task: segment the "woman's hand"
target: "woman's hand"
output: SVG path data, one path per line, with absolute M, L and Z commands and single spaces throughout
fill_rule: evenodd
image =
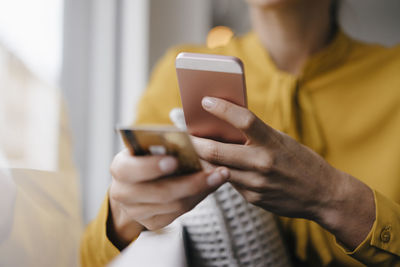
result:
M 176 176 L 172 175 L 178 167 L 177 160 L 169 156 L 133 156 L 125 149 L 115 157 L 111 167 L 111 171 L 113 178 L 109 193 L 111 215 L 108 220 L 108 235 L 112 242 L 121 250 L 139 235 L 141 231 L 145 228 L 149 230 L 157 230 L 173 222 L 176 218 L 192 209 L 209 194 L 215 190 L 225 182 L 229 176 L 229 171 L 225 167 L 214 169 L 208 172 L 199 172 L 194 174 L 182 176 Z
M 248 110 L 220 99 L 205 97 L 202 103 L 204 109 L 231 124 L 243 132 L 248 138 L 246 145 L 229 144 L 193 137 L 194 144 L 201 158 L 215 165 L 226 166 L 230 168 L 230 176 L 229 180 L 248 201 L 267 210 L 282 216 L 304 218 L 315 221 L 332 233 L 342 242 L 350 248 L 355 248 L 368 234 L 375 219 L 375 207 L 373 193 L 370 188 L 355 178 L 332 167 L 320 156 L 308 148 L 300 144 L 290 137 L 269 127 Z

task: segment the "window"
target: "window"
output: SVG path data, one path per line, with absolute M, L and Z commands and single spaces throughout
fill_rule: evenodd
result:
M 0 0 L 0 41 L 14 53 L 36 74 L 46 81 L 54 84 L 58 83 L 62 57 L 62 24 L 63 0 L 37 0 L 33 1 L 29 0 Z
M 58 113 L 59 107 L 57 87 L 62 57 L 62 15 L 63 9 L 62 0 L 15 0 L 11 1 L 0 0 L 0 48 L 1 82 L 0 89 L 1 93 L 0 104 L 1 113 L 0 122 L 2 130 L 0 134 L 1 138 L 0 144 L 12 167 L 18 167 L 48 170 L 53 170 L 57 169 L 58 127 Z

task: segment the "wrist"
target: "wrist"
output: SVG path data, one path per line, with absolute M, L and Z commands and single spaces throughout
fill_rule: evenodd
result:
M 137 238 L 144 229 L 144 226 L 133 220 L 128 220 L 124 219 L 121 215 L 121 211 L 118 207 L 118 203 L 116 203 L 110 199 L 109 204 L 109 209 L 107 221 L 106 226 L 107 236 L 111 243 L 117 248 L 121 251 L 129 245 L 133 241 Z
M 352 250 L 356 248 L 368 235 L 372 227 L 375 220 L 375 203 L 373 191 L 365 184 L 350 175 L 335 169 L 333 180 L 333 185 L 331 190 L 329 196 L 321 207 L 316 221 L 324 228 L 334 235 L 336 239 Z

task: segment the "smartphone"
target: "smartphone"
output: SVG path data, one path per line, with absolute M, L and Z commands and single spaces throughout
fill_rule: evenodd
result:
M 194 173 L 203 170 L 198 156 L 187 132 L 178 129 L 174 127 L 148 127 L 117 128 L 126 147 L 130 150 L 131 154 L 136 156 L 157 155 L 170 155 L 176 157 L 178 161 L 178 169 L 174 174 L 178 175 Z
M 211 139 L 223 142 L 243 144 L 247 141 L 243 133 L 228 123 L 220 119 L 203 109 L 201 103 L 203 97 L 207 96 L 220 98 L 241 106 L 247 108 L 247 100 L 244 69 L 242 61 L 236 57 L 193 53 L 180 53 L 177 57 L 175 63 L 184 115 L 188 131 L 192 135 Z

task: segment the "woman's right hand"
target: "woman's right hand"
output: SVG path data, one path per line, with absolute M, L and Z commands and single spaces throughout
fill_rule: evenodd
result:
M 107 234 L 111 241 L 120 249 L 125 247 L 140 234 L 143 229 L 156 230 L 168 225 L 178 217 L 194 208 L 203 199 L 227 181 L 229 174 L 228 168 L 222 167 L 205 172 L 198 172 L 190 175 L 176 176 L 172 175 L 178 167 L 178 161 L 172 156 L 132 156 L 126 149 L 115 156 L 111 166 L 112 182 L 109 192 L 110 215 L 107 223 L 108 227 Z

